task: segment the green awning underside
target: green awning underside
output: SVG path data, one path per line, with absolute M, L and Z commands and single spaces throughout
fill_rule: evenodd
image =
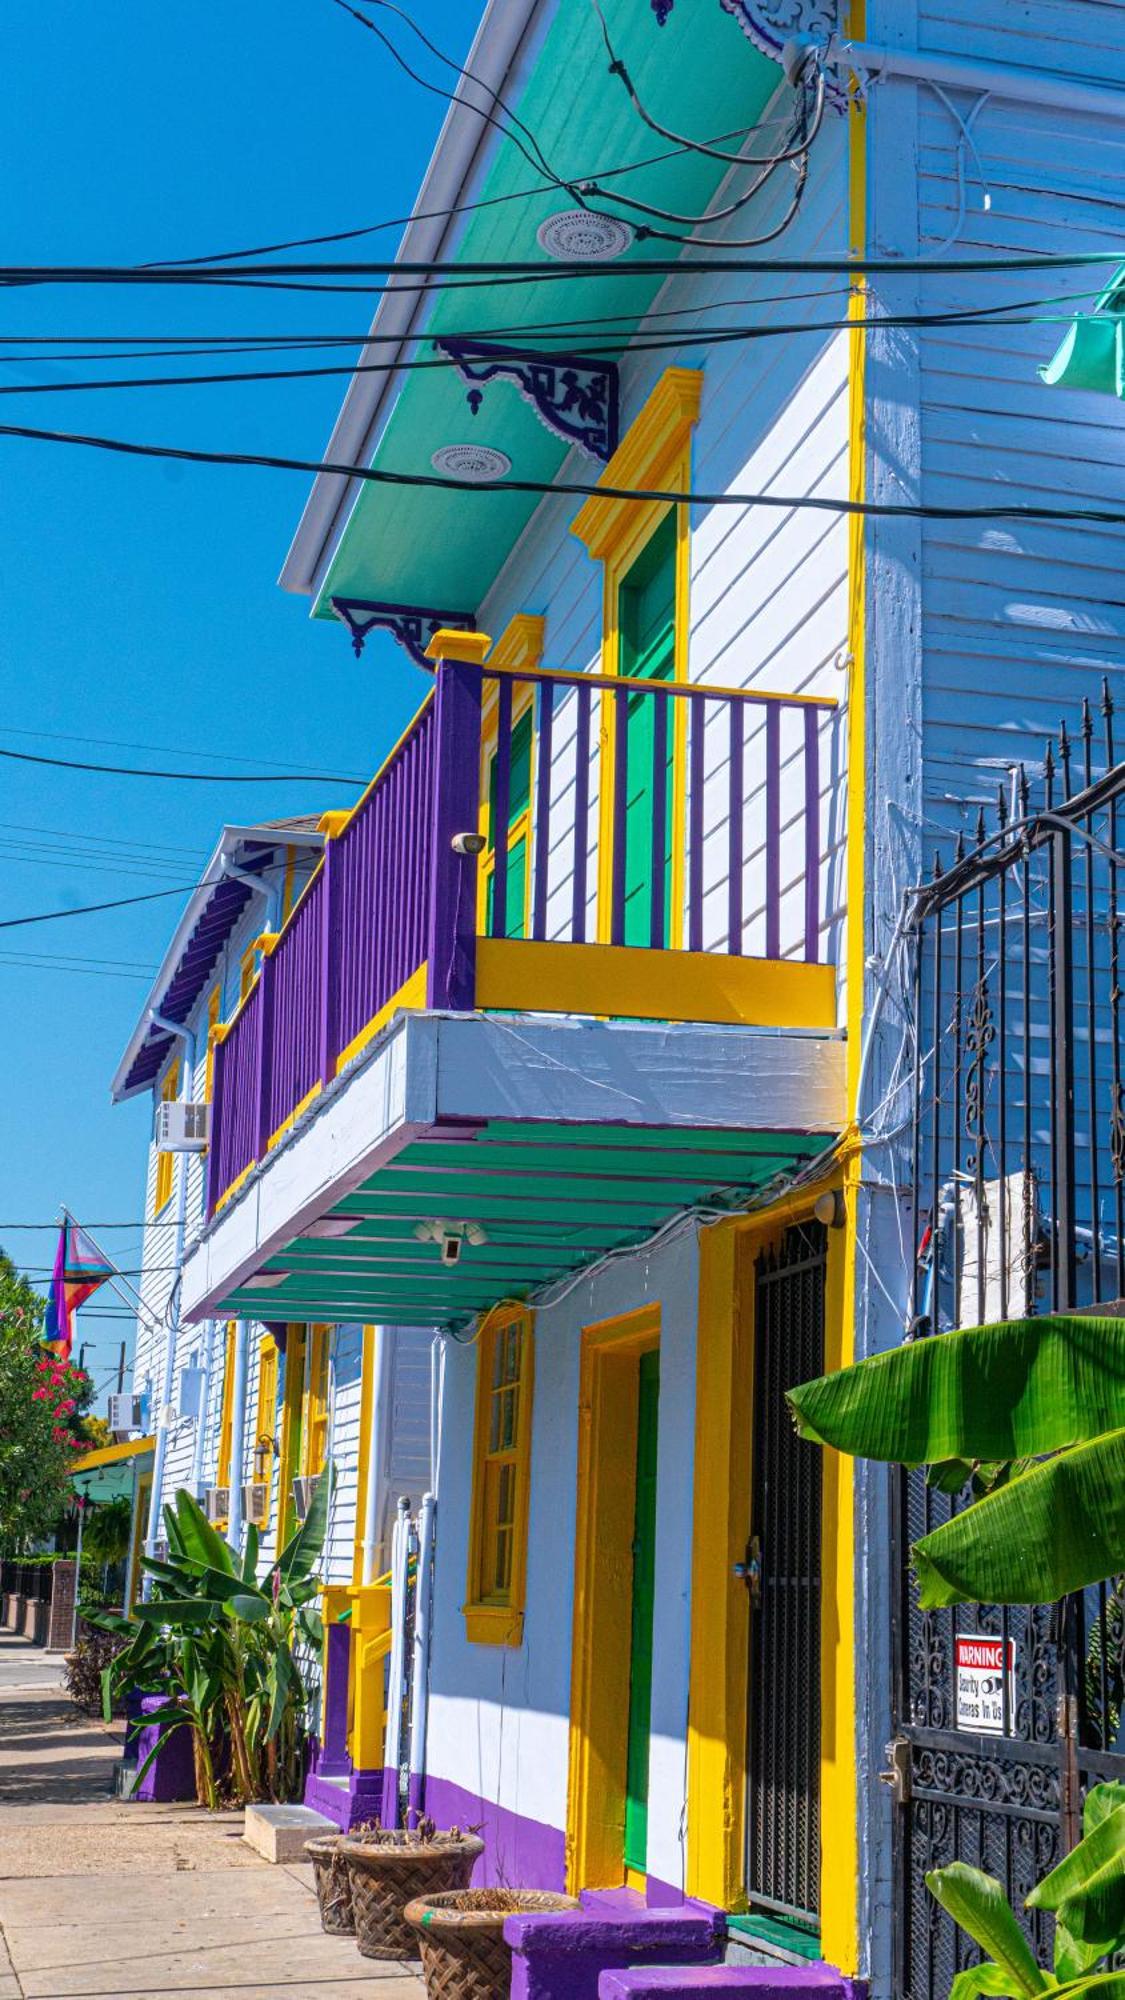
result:
M 334 1239 L 300 1237 L 262 1266 L 266 1272 L 287 1274 L 278 1285 L 232 1292 L 223 1309 L 257 1319 L 385 1322 L 424 1325 L 457 1324 L 504 1298 L 521 1298 L 616 1249 L 638 1244 L 679 1212 L 699 1204 L 735 1212 L 760 1191 L 824 1149 L 821 1135 L 775 1135 L 731 1130 L 677 1131 L 492 1121 L 476 1130 L 433 1135 L 411 1142 L 383 1169 L 325 1213 L 338 1218 L 361 1218 L 355 1230 Z M 458 1265 L 443 1269 L 437 1243 L 417 1239 L 416 1226 L 438 1218 L 481 1225 L 488 1241 L 465 1247 Z
M 456 245 L 457 262 L 537 262 L 543 277 L 438 292 L 416 355 L 432 358 L 431 336 L 458 335 L 535 348 L 537 330 L 553 327 L 560 337 L 538 343 L 553 352 L 623 351 L 664 280 L 628 270 L 639 259 L 679 255 L 677 242 L 638 241 L 618 264 L 591 267 L 581 278 L 563 277 L 538 245 L 536 230 L 549 216 L 576 206 L 572 196 L 544 183 L 508 138 L 498 146 L 482 185 L 469 188 L 469 199 L 489 203 L 469 214 Z M 598 21 L 589 0 L 562 0 L 513 108 L 534 133 L 559 179 L 589 179 L 610 171 L 606 187 L 683 215 L 701 215 L 711 203 L 728 167 L 695 151 L 677 149 L 648 129 L 609 67 Z M 475 612 L 540 498 L 504 491 L 503 485 L 451 492 L 366 487 L 355 503 L 315 607 L 315 615 L 332 618 L 331 596 L 371 598 Z M 758 52 L 718 0 L 679 0 L 662 28 L 646 0 L 604 0 L 611 34 L 650 116 L 678 133 L 733 149 L 781 88 L 781 113 L 788 115 L 790 93 L 778 65 Z M 465 382 L 445 365 L 408 375 L 372 458 L 376 468 L 430 474 L 433 451 L 448 444 L 486 443 L 509 456 L 514 476 L 551 482 L 566 458 L 568 447 L 546 430 L 512 383 L 492 382 L 475 417 L 467 406 Z M 778 133 L 771 125 L 753 145 L 767 155 Z M 597 477 L 602 467 L 579 457 L 583 477 Z M 643 220 L 606 200 L 606 211 Z

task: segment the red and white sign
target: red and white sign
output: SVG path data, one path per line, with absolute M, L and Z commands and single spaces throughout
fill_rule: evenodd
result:
M 1008 1695 L 1007 1734 L 1013 1732 L 1015 1703 L 1015 1641 L 984 1635 L 959 1634 L 955 1638 L 956 1723 L 958 1729 L 979 1733 L 1000 1735 L 1005 1733 L 1004 1673 L 1006 1652 Z

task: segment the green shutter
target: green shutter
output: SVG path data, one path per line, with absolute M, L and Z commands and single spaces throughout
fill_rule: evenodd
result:
M 525 917 L 527 902 L 529 857 L 528 842 L 524 835 L 513 841 L 512 830 L 529 807 L 533 734 L 532 710 L 530 706 L 512 728 L 509 792 L 508 856 L 505 935 L 512 939 L 526 936 Z M 494 754 L 490 762 L 489 789 L 489 854 L 495 839 L 496 821 L 496 758 Z M 491 929 L 493 905 L 493 879 L 490 873 L 487 883 L 486 924 Z
M 631 1661 L 626 1773 L 625 1866 L 644 1873 L 647 1858 L 648 1778 L 651 1706 L 655 1585 L 659 1350 L 651 1350 L 640 1357 L 638 1373 L 638 1419 L 631 1620 Z
M 626 677 L 667 681 L 675 676 L 675 598 L 677 526 L 674 511 L 669 511 L 626 575 L 619 592 L 619 672 Z M 627 774 L 624 943 L 648 947 L 651 941 L 651 899 L 653 868 L 654 699 L 639 694 L 630 697 Z M 670 912 L 672 806 L 673 728 L 669 726 L 667 736 L 665 821 L 666 841 L 662 863 L 665 887 L 665 934 L 667 940 Z

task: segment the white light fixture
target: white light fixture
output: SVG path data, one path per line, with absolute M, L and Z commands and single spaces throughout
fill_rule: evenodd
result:
M 839 1189 L 832 1189 L 824 1192 L 818 1196 L 813 1206 L 814 1218 L 825 1227 L 840 1228 L 844 1226 L 846 1213 L 843 1195 Z
M 251 1275 L 244 1280 L 241 1287 L 243 1291 L 268 1290 L 277 1288 L 291 1277 L 292 1273 L 288 1270 L 262 1272 Z
M 302 1234 L 304 1239 L 323 1239 L 332 1240 L 345 1237 L 359 1227 L 364 1218 L 360 1216 L 327 1216 L 309 1224 Z
M 464 1246 L 480 1247 L 488 1241 L 487 1233 L 479 1223 L 445 1218 L 436 1218 L 417 1222 L 412 1233 L 419 1242 L 438 1244 L 441 1264 L 448 1266 L 459 1264 Z
M 537 243 L 552 260 L 560 262 L 609 262 L 621 257 L 633 244 L 635 232 L 629 223 L 619 218 L 583 209 L 557 212 L 545 220 L 537 229 Z
M 445 445 L 433 453 L 430 463 L 435 471 L 463 483 L 474 485 L 492 483 L 501 479 L 512 470 L 512 462 L 509 456 L 500 449 L 485 444 L 465 443 Z

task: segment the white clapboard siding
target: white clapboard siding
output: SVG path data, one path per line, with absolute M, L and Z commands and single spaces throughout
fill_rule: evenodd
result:
M 1116 0 L 1036 0 L 1013 5 L 1011 0 L 995 0 L 986 8 L 976 0 L 922 0 L 917 10 L 919 47 L 1029 68 L 1046 68 L 1102 86 L 1125 84 L 1125 54 L 1121 34 L 1121 8 Z

